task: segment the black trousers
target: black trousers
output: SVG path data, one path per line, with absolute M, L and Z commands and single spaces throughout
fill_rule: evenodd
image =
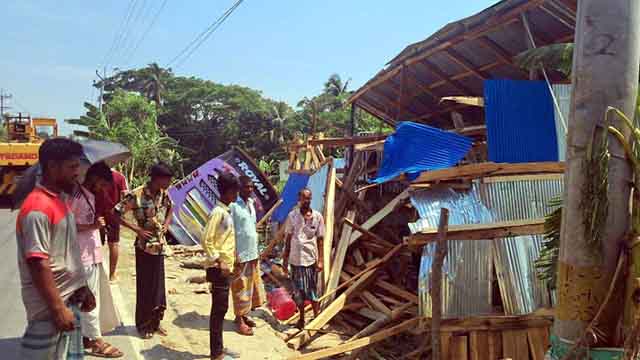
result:
M 207 271 L 207 281 L 211 283 L 212 287 L 211 291 L 212 299 L 212 303 L 210 315 L 210 353 L 211 359 L 214 359 L 222 354 L 224 349 L 223 342 L 223 327 L 225 315 L 228 309 L 229 295 L 229 278 L 224 276 L 218 268 L 209 268 Z

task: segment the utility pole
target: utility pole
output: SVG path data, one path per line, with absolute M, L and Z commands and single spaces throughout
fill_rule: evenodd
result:
M 636 0 L 579 0 L 578 5 L 572 78 L 574 87 L 568 128 L 567 153 L 558 274 L 558 303 L 555 313 L 554 332 L 556 336 L 571 341 L 579 340 L 602 303 L 611 284 L 625 235 L 629 229 L 629 205 L 631 169 L 622 147 L 617 140 L 610 135 L 609 148 L 611 155 L 608 168 L 608 212 L 601 243 L 595 251 L 585 235 L 584 214 L 585 201 L 584 184 L 589 181 L 586 177 L 585 161 L 590 143 L 596 145 L 605 130 L 604 116 L 607 106 L 616 107 L 632 119 L 635 112 L 640 61 L 639 41 L 640 17 L 640 2 Z M 601 334 L 595 344 L 582 344 L 593 346 L 616 346 L 616 327 L 621 317 L 624 299 L 619 285 L 596 325 Z M 618 128 L 628 138 L 630 131 L 618 117 L 610 116 L 610 124 Z
M 4 120 L 4 115 L 6 110 L 10 109 L 10 107 L 5 105 L 5 100 L 8 100 L 12 98 L 12 95 L 4 92 L 4 89 L 0 89 L 0 120 Z
M 98 107 L 100 111 L 102 111 L 103 99 L 105 85 L 106 77 L 106 66 L 104 66 L 103 69 L 103 75 L 101 76 L 98 71 L 99 70 L 96 70 L 96 74 L 101 81 L 100 94 L 98 101 Z

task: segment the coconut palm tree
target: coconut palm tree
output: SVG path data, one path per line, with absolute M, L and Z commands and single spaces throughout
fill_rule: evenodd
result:
M 162 97 L 166 89 L 164 81 L 171 74 L 171 70 L 162 68 L 156 63 L 150 63 L 144 71 L 146 74 L 145 78 L 141 79 L 141 91 L 147 98 L 155 102 L 157 106 L 162 106 Z

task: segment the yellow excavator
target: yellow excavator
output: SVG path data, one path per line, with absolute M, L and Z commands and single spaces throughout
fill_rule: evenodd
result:
M 19 112 L 17 116 L 5 115 L 3 125 L 6 134 L 6 138 L 0 140 L 0 174 L 2 181 L 0 185 L 0 206 L 4 207 L 7 204 L 11 204 L 12 195 L 20 178 L 22 173 L 31 166 L 38 162 L 38 154 L 40 145 L 48 138 L 58 136 L 58 125 L 56 119 L 50 118 L 32 118 Z

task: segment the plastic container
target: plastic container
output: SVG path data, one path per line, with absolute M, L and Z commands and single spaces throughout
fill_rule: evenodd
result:
M 289 294 L 285 288 L 276 288 L 268 294 L 268 301 L 271 309 L 275 316 L 278 320 L 282 321 L 286 320 L 290 318 L 296 313 L 297 309 L 296 305 L 294 301 Z

